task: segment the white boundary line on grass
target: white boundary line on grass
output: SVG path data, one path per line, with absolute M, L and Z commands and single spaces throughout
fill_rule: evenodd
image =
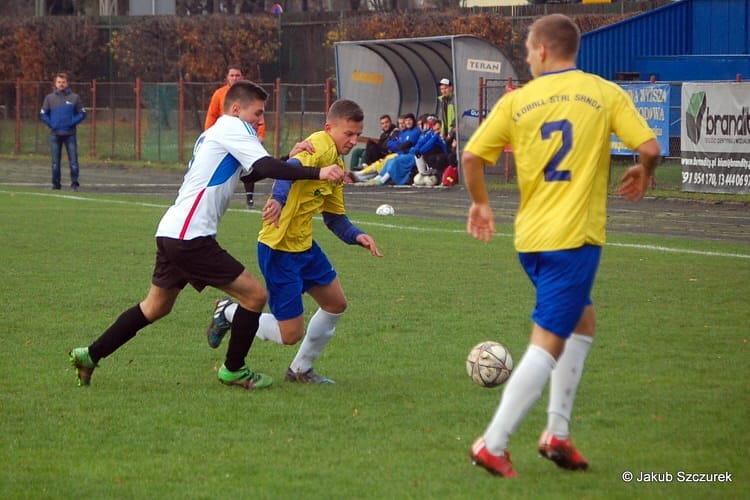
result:
M 607 242 L 604 247 L 614 247 L 635 249 L 642 250 L 649 250 L 668 253 L 688 254 L 693 255 L 717 257 L 726 257 L 733 258 L 750 259 L 750 254 L 744 254 L 720 252 L 683 249 L 654 245 L 635 244 Z M 364 224 L 373 225 L 386 228 L 401 229 L 416 231 L 452 233 L 464 233 L 464 230 L 449 230 L 437 228 L 426 228 L 403 226 L 373 222 L 365 222 Z M 512 238 L 513 234 L 501 233 L 497 232 L 495 236 Z
M 653 245 L 607 242 L 605 246 L 681 254 L 715 257 L 750 259 L 750 254 L 744 254 L 684 249 Z M 0 193 L 15 195 L 22 194 L 27 195 L 58 198 L 85 201 L 140 206 L 152 208 L 168 208 L 170 204 L 162 204 L 116 200 L 105 198 L 99 199 L 70 194 L 23 192 L 0 190 Z M 464 230 L 450 230 L 438 228 L 429 228 L 410 226 L 404 226 L 386 223 L 358 221 L 360 224 L 393 229 L 427 232 L 456 233 L 464 233 Z M 245 209 L 235 209 L 231 208 L 227 211 L 251 214 L 256 213 L 260 216 L 260 211 L 249 211 Z M 509 233 L 495 233 L 499 237 L 513 237 Z

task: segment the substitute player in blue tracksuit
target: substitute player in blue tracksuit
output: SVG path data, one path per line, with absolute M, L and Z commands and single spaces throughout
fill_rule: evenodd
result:
M 79 96 L 69 88 L 67 74 L 58 72 L 54 82 L 55 90 L 45 97 L 40 113 L 40 118 L 50 129 L 50 142 L 52 178 L 52 189 L 60 190 L 61 186 L 61 154 L 63 144 L 66 149 L 70 166 L 71 187 L 75 192 L 79 186 L 79 169 L 77 148 L 76 129 L 77 125 L 85 119 L 86 113 Z

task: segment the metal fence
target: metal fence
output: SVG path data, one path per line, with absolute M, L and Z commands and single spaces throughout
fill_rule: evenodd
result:
M 130 82 L 72 82 L 70 86 L 80 96 L 87 111 L 87 119 L 78 126 L 79 153 L 87 159 L 139 161 L 158 163 L 183 163 L 190 157 L 195 139 L 201 133 L 211 95 L 222 83 L 166 82 L 162 83 L 136 81 Z M 330 80 L 320 84 L 291 84 L 278 81 L 271 83 L 259 83 L 270 94 L 266 106 L 266 148 L 275 156 L 287 153 L 293 144 L 323 127 L 327 110 L 333 100 L 334 89 Z M 44 98 L 52 89 L 49 82 L 0 82 L 0 154 L 49 154 L 48 129 L 39 118 L 39 110 Z M 510 86 L 520 86 L 523 82 L 499 79 L 481 81 L 477 102 L 480 115 L 486 113 Z M 679 98 L 682 82 L 668 82 L 672 87 L 669 157 L 680 157 L 680 113 Z M 512 170 L 512 155 L 502 155 L 502 171 L 508 179 Z
M 70 88 L 80 96 L 88 116 L 77 128 L 80 155 L 91 159 L 137 161 L 160 163 L 183 163 L 190 157 L 195 139 L 202 131 L 211 95 L 222 83 L 194 83 L 182 81 L 161 83 L 143 82 L 138 79 L 132 82 L 71 82 Z M 278 80 L 273 83 L 258 83 L 270 94 L 266 106 L 266 147 L 275 157 L 288 151 L 292 145 L 323 126 L 325 122 L 325 114 L 332 101 L 332 84 L 330 80 L 320 84 L 288 84 Z M 0 154 L 47 154 L 49 150 L 48 129 L 39 118 L 39 111 L 44 98 L 52 89 L 49 82 L 0 82 Z

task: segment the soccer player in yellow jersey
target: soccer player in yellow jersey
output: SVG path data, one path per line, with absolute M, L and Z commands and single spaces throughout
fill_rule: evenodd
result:
M 329 182 L 274 183 L 271 198 L 264 208 L 264 223 L 258 238 L 258 262 L 268 290 L 268 304 L 272 314 L 262 314 L 257 337 L 284 345 L 296 344 L 304 337 L 297 354 L 285 374 L 285 380 L 292 382 L 331 384 L 332 380 L 316 372 L 312 365 L 333 335 L 337 324 L 347 307 L 347 301 L 335 270 L 323 251 L 313 239 L 313 217 L 322 212 L 324 224 L 345 243 L 359 245 L 369 250 L 373 256 L 382 257 L 374 239 L 352 224 L 345 213 L 343 185 Z M 306 166 L 339 165 L 344 170 L 343 155 L 347 155 L 357 143 L 362 132 L 364 115 L 360 106 L 351 100 L 340 100 L 333 103 L 327 115 L 324 130 L 312 134 L 306 139 L 313 145 L 314 153 L 306 151 L 291 158 L 288 162 Z M 226 319 L 225 328 L 229 328 L 234 306 L 229 299 L 218 300 L 213 322 L 220 324 Z M 310 320 L 306 332 L 304 326 L 302 294 L 306 292 L 317 302 L 319 308 Z
M 558 13 L 539 18 L 531 25 L 526 42 L 527 60 L 534 79 L 525 86 L 502 97 L 468 142 L 461 157 L 464 177 L 472 202 L 468 215 L 467 233 L 488 243 L 496 229 L 483 176 L 483 166 L 495 163 L 507 144 L 513 145 L 521 202 L 515 220 L 515 244 L 521 264 L 537 291 L 529 346 L 510 377 L 497 410 L 486 431 L 471 447 L 470 458 L 493 474 L 508 477 L 516 476 L 507 449 L 508 441 L 540 396 L 549 379 L 550 389 L 547 427 L 541 435 L 538 452 L 564 469 L 585 470 L 589 464 L 570 439 L 569 424 L 579 381 L 595 332 L 595 312 L 590 295 L 605 238 L 610 133 L 615 133 L 626 145 L 640 154 L 640 163 L 629 168 L 622 177 L 619 193 L 631 202 L 641 200 L 661 154 L 655 137 L 627 94 L 613 83 L 574 68 L 581 35 L 572 19 Z

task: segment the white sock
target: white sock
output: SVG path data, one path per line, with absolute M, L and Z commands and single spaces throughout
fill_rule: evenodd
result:
M 278 322 L 272 314 L 266 313 L 262 313 L 259 319 L 259 324 L 256 337 L 265 340 L 274 342 L 283 345 L 282 337 Z
M 364 173 L 362 172 L 353 172 L 354 177 L 359 181 L 364 181 L 375 178 L 377 175 L 377 171 L 373 170 L 374 171 Z
M 581 334 L 573 333 L 566 342 L 564 350 L 558 361 L 556 368 L 551 372 L 550 397 L 548 408 L 548 420 L 547 429 L 559 438 L 564 439 L 569 436 L 569 424 L 575 399 L 585 362 L 593 341 L 593 337 Z
M 416 157 L 415 163 L 419 173 L 423 175 L 428 175 L 429 173 L 429 168 L 426 162 L 423 157 L 419 156 L 421 157 Z
M 232 302 L 231 304 L 227 306 L 224 310 L 224 316 L 230 324 L 233 320 L 235 314 L 238 307 L 238 303 Z
M 555 358 L 545 350 L 535 345 L 529 345 L 518 365 L 513 371 L 501 398 L 500 404 L 489 426 L 483 435 L 488 450 L 495 455 L 500 455 L 506 448 L 511 435 L 515 432 L 528 413 L 541 396 L 543 390 L 555 365 Z
M 334 335 L 337 322 L 343 314 L 335 314 L 329 313 L 319 308 L 309 321 L 305 336 L 295 357 L 290 366 L 294 372 L 304 373 L 311 369 L 314 362 L 319 356 L 322 350 Z

